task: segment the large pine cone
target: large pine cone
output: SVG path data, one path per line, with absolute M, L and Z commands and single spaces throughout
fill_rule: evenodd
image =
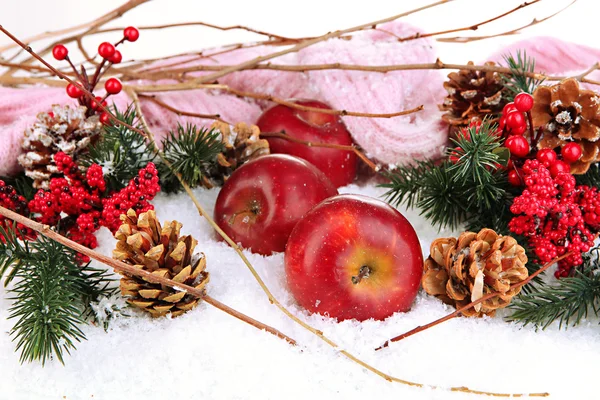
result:
M 49 189 L 49 179 L 60 175 L 53 158 L 56 153 L 63 152 L 71 157 L 76 161 L 79 154 L 100 134 L 102 126 L 97 115 L 86 118 L 86 107 L 80 106 L 73 109 L 68 106 L 53 105 L 51 113 L 42 112 L 38 114 L 36 122 L 26 130 L 22 148 L 25 152 L 18 157 L 18 162 L 25 170 L 25 174 L 34 180 L 33 184 L 34 188 Z
M 538 144 L 538 148 L 547 148 L 558 149 L 571 141 L 577 143 L 582 147 L 582 155 L 579 161 L 571 164 L 571 174 L 582 174 L 586 172 L 591 164 L 600 161 L 600 112 L 600 98 L 598 94 L 590 90 L 581 90 L 578 81 L 572 77 L 552 86 L 540 86 L 533 92 L 534 104 L 531 112 L 534 127 L 543 129 L 543 136 Z
M 506 307 L 514 296 L 520 292 L 520 288 L 510 289 L 511 285 L 525 280 L 528 276 L 528 271 L 526 267 L 527 259 L 524 248 L 518 244 L 516 240 L 509 236 L 500 236 L 490 229 L 482 229 L 479 233 L 469 232 L 462 233 L 458 239 L 452 238 L 444 238 L 436 239 L 431 245 L 430 250 L 431 254 L 424 264 L 424 274 L 422 278 L 422 286 L 427 293 L 437 297 L 446 303 L 454 306 L 458 309 L 490 293 L 499 292 L 499 296 L 487 300 L 463 312 L 464 316 L 471 316 L 494 315 L 496 309 Z
M 217 165 L 212 168 L 204 178 L 204 186 L 208 188 L 218 185 L 222 185 L 229 177 L 233 171 L 245 163 L 256 158 L 270 153 L 268 141 L 260 138 L 260 129 L 255 125 L 249 126 L 243 122 L 232 126 L 219 121 L 215 121 L 210 128 L 220 131 L 224 149 L 217 157 Z
M 448 111 L 441 118 L 450 125 L 450 133 L 454 136 L 463 128 L 468 127 L 471 122 L 481 122 L 486 115 L 490 114 L 494 115 L 500 113 L 507 101 L 503 96 L 504 85 L 501 76 L 496 72 L 490 72 L 466 70 L 459 70 L 448 75 L 449 81 L 443 82 L 448 94 L 440 108 L 443 111 Z M 494 66 L 495 62 L 486 62 L 485 66 Z M 472 61 L 467 65 L 474 65 Z
M 205 271 L 206 261 L 203 254 L 193 255 L 197 241 L 190 236 L 179 236 L 182 224 L 176 221 L 167 221 L 162 229 L 153 210 L 141 214 L 137 218 L 135 210 L 129 210 L 126 215 L 120 216 L 123 223 L 115 234 L 117 241 L 116 248 L 113 252 L 113 258 L 147 271 L 199 289 L 204 289 L 209 280 L 209 273 Z M 200 299 L 183 291 L 159 284 L 149 282 L 139 277 L 124 275 L 120 282 L 121 293 L 128 298 L 129 303 L 148 312 L 154 317 L 159 317 L 170 313 L 174 318 L 195 307 Z

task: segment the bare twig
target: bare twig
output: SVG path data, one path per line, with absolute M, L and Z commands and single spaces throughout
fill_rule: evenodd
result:
M 523 30 L 539 24 L 548 20 L 561 13 L 575 3 L 578 0 L 573 0 L 573 1 L 561 9 L 554 13 L 544 18 L 540 19 L 535 18 L 529 23 L 518 28 L 517 28 L 497 34 L 481 36 L 463 36 L 444 38 L 439 38 L 436 40 L 442 42 L 457 43 L 464 43 L 488 39 L 496 37 L 515 35 L 519 33 Z
M 510 10 L 504 13 L 494 17 L 486 20 L 467 27 L 453 29 L 429 33 L 420 34 L 420 33 L 402 38 L 399 38 L 399 41 L 407 41 L 416 39 L 429 37 L 458 32 L 472 30 L 470 31 L 475 31 L 480 27 L 487 24 L 495 21 L 507 16 L 519 10 L 527 7 L 542 0 L 534 0 L 529 2 L 525 2 Z
M 178 290 L 182 290 L 235 317 L 261 330 L 264 330 L 276 336 L 285 340 L 289 343 L 295 345 L 296 341 L 283 333 L 232 308 L 216 300 L 205 294 L 203 290 L 195 288 L 149 272 L 132 266 L 99 253 L 69 239 L 52 230 L 49 226 L 37 222 L 0 206 L 0 215 L 5 217 L 31 229 L 50 239 L 62 244 L 67 247 L 111 267 L 117 272 L 140 277 L 150 282 L 168 286 Z
M 225 123 L 229 123 L 221 118 L 219 114 L 203 114 L 190 112 L 178 109 L 156 98 L 156 96 L 150 95 L 139 94 L 138 96 L 148 100 L 180 116 L 186 116 L 204 119 L 211 119 L 220 121 Z
M 500 292 L 495 292 L 486 295 L 477 300 L 470 303 L 464 306 L 452 313 L 425 325 L 419 326 L 411 330 L 386 341 L 383 345 L 375 349 L 377 351 L 389 346 L 390 343 L 399 341 L 437 325 L 446 321 L 462 315 L 462 312 L 471 308 L 478 304 L 495 297 L 499 296 Z M 509 287 L 513 289 L 521 287 L 528 283 L 537 276 L 559 261 L 571 255 L 573 253 L 569 252 L 552 260 L 536 271 L 523 281 L 514 284 Z
M 301 140 L 294 137 L 288 135 L 282 132 L 261 132 L 260 136 L 264 138 L 279 138 L 293 142 L 305 145 L 309 147 L 316 147 L 329 148 L 353 152 L 368 166 L 375 172 L 379 171 L 380 167 L 374 163 L 362 152 L 354 145 L 343 145 L 328 143 L 313 142 Z

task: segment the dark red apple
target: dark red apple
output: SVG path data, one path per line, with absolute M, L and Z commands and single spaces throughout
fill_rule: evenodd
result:
M 406 218 L 388 204 L 376 199 L 355 195 L 340 195 L 325 200 L 305 215 L 295 227 L 288 241 L 285 254 L 285 267 L 289 288 L 300 305 L 311 312 L 330 316 L 339 320 L 354 319 L 361 321 L 371 318 L 381 320 L 399 311 L 408 311 L 418 291 L 423 269 L 422 251 L 416 232 Z
M 263 112 L 257 123 L 262 132 L 284 132 L 291 137 L 304 141 L 346 145 L 352 145 L 353 141 L 349 132 L 339 116 L 312 111 L 304 111 L 281 105 L 277 105 Z M 357 159 L 355 153 L 343 150 L 320 147 L 313 147 L 279 138 L 267 138 L 272 153 L 281 153 L 293 155 L 304 159 L 315 165 L 319 169 L 331 180 L 336 187 L 347 185 L 355 179 L 357 171 Z M 331 109 L 328 105 L 321 102 L 309 100 L 294 100 L 296 104 L 323 109 Z
M 305 213 L 321 201 L 338 193 L 329 179 L 313 165 L 302 159 L 287 155 L 266 155 L 258 158 L 238 168 L 225 183 L 217 198 L 214 214 L 217 224 L 236 242 L 256 253 L 267 255 L 277 252 L 283 252 L 288 238 L 295 225 Z

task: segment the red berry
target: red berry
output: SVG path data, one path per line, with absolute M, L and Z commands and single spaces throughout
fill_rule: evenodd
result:
M 512 129 L 511 132 L 512 134 L 517 135 L 523 135 L 525 132 L 527 128 L 526 124 L 522 124 L 524 125 L 520 125 L 517 127 Z
M 115 53 L 115 49 L 114 45 L 108 42 L 104 42 L 99 45 L 98 50 L 98 54 L 102 57 L 106 59 L 110 59 L 114 54 Z
M 506 122 L 506 117 L 504 116 L 502 116 L 499 121 L 499 129 L 502 130 L 504 129 Z
M 95 99 L 96 100 L 92 102 L 91 108 L 95 111 L 99 109 L 99 106 L 100 104 L 105 107 L 107 106 L 107 102 L 106 101 L 102 101 L 102 99 L 100 96 L 96 96 Z
M 132 26 L 125 28 L 123 33 L 126 40 L 130 41 L 131 42 L 135 42 L 139 37 L 139 30 L 136 28 Z
M 523 112 L 527 112 L 531 110 L 534 101 L 532 96 L 527 93 L 523 92 L 514 97 L 514 104 L 518 111 Z
M 105 83 L 105 88 L 108 94 L 118 94 L 122 89 L 122 85 L 120 81 L 118 79 L 114 78 L 109 78 Z
M 506 116 L 515 111 L 517 111 L 517 109 L 514 103 L 510 102 L 512 103 L 507 103 L 504 107 L 502 111 L 502 115 L 505 116 Z
M 100 116 L 99 119 L 101 123 L 105 125 L 109 125 L 111 121 L 110 117 L 107 112 L 103 112 Z
M 460 149 L 459 147 L 455 147 L 450 153 L 449 160 L 450 158 L 451 163 L 455 164 L 459 162 L 460 158 L 460 152 L 459 154 Z
M 559 173 L 569 173 L 570 171 L 570 166 L 566 162 L 559 160 L 558 160 L 553 164 L 551 165 L 549 169 L 552 177 L 557 177 Z
M 561 154 L 564 161 L 570 164 L 575 162 L 579 160 L 582 154 L 582 150 L 579 144 L 574 142 L 570 142 L 563 146 L 561 150 Z
M 526 125 L 525 118 L 521 112 L 512 112 L 506 116 L 506 125 L 510 128 L 516 130 L 521 129 L 521 127 L 526 127 Z
M 68 55 L 68 50 L 64 45 L 60 44 L 53 46 L 52 52 L 53 56 L 56 60 L 64 60 Z
M 118 64 L 121 63 L 122 59 L 122 55 L 120 51 L 116 50 L 115 51 L 112 57 L 109 58 L 109 61 L 114 64 Z
M 521 179 L 518 174 L 516 170 L 512 169 L 514 170 L 509 171 L 508 176 L 508 182 L 513 186 L 517 187 L 521 186 Z
M 80 88 L 70 83 L 70 84 L 67 85 L 66 90 L 68 96 L 72 98 L 77 98 L 81 97 L 83 93 Z
M 505 142 L 505 148 L 506 146 L 512 155 L 518 158 L 522 158 L 528 155 L 530 150 L 530 146 L 526 139 L 522 136 L 515 135 L 507 138 Z
M 539 150 L 536 156 L 537 160 L 543 164 L 546 168 L 548 168 L 557 161 L 557 155 L 554 150 L 546 148 L 547 149 L 543 149 Z

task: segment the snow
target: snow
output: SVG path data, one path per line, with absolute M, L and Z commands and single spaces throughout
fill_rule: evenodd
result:
M 131 309 L 124 310 L 131 316 L 114 316 L 107 333 L 101 325 L 83 327 L 88 340 L 78 344 L 63 366 L 53 360 L 43 368 L 37 363 L 20 365 L 8 332 L 14 321 L 7 321 L 9 303 L 4 288 L 0 289 L 0 399 L 149 399 L 170 398 L 193 399 L 453 399 L 472 399 L 485 397 L 453 393 L 445 389 L 417 388 L 389 382 L 355 364 L 292 321 L 270 303 L 240 259 L 227 245 L 216 240 L 207 223 L 199 217 L 189 198 L 183 194 L 175 196 L 160 195 L 155 202 L 159 218 L 164 221 L 175 219 L 184 223 L 183 234 L 193 234 L 199 243 L 197 249 L 205 253 L 211 277 L 207 292 L 218 300 L 276 328 L 296 339 L 300 343 L 296 348 L 265 332 L 260 331 L 204 303 L 185 315 L 174 319 L 152 319 Z M 308 314 L 296 306 L 286 288 L 282 254 L 264 257 L 248 253 L 249 259 L 276 297 L 297 316 L 311 324 L 352 354 L 393 376 L 440 387 L 463 386 L 480 390 L 504 392 L 549 392 L 551 399 L 598 399 L 596 381 L 600 371 L 600 332 L 597 321 L 585 321 L 578 327 L 560 331 L 554 325 L 544 332 L 504 322 L 501 317 L 476 319 L 454 319 L 377 352 L 372 350 L 391 337 L 438 318 L 453 310 L 437 300 L 421 293 L 410 312 L 396 314 L 384 321 L 346 321 L 339 323 L 327 317 Z M 432 239 L 451 233 L 439 233 L 413 211 L 403 212 L 419 233 L 425 256 Z M 211 214 L 217 191 L 200 189 L 195 192 Z M 109 232 L 104 230 L 99 233 L 100 252 L 110 255 L 114 242 Z M 361 187 L 352 185 L 340 191 L 380 196 L 384 190 L 371 186 Z M 96 306 L 108 316 L 123 304 L 117 296 Z

